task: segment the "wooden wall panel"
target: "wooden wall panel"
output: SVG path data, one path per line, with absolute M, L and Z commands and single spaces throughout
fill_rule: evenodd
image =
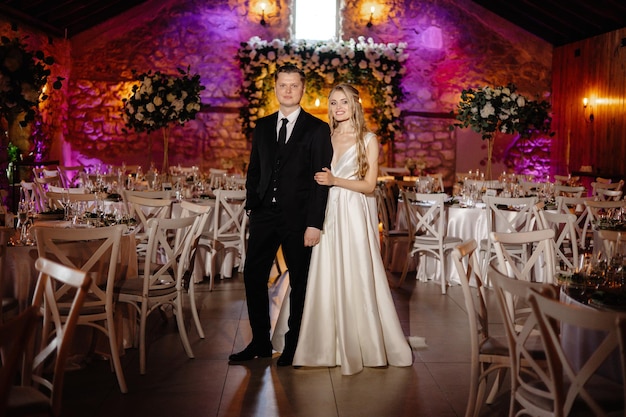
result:
M 581 170 L 581 166 L 591 166 L 594 175 L 624 177 L 626 172 L 626 48 L 626 28 L 560 47 L 555 48 L 553 56 L 553 129 L 555 133 L 552 150 L 554 173 L 562 174 Z M 585 96 L 589 99 L 589 106 L 584 110 L 582 101 Z M 588 120 L 593 111 L 594 121 Z

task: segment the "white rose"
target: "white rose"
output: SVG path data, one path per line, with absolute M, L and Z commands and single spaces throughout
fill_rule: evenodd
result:
M 150 113 L 154 112 L 156 109 L 155 105 L 152 103 L 148 103 L 146 106 L 146 110 Z
M 487 102 L 484 107 L 480 110 L 480 114 L 482 118 L 487 118 L 495 114 L 495 110 L 493 106 L 490 102 Z
M 524 107 L 526 103 L 525 102 L 525 98 L 522 96 L 518 96 L 517 101 L 517 105 L 520 107 Z
M 162 100 L 160 96 L 156 96 L 152 101 L 155 106 L 161 106 L 163 104 Z

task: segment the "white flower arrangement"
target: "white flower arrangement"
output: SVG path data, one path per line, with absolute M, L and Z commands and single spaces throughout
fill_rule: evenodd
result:
M 140 83 L 132 87 L 132 92 L 129 97 L 123 99 L 122 115 L 126 126 L 140 132 L 145 131 L 150 132 L 162 128 L 167 127 L 172 123 L 178 123 L 182 126 L 186 122 L 195 118 L 196 114 L 201 108 L 200 91 L 206 88 L 200 84 L 200 74 L 190 75 L 188 67 L 186 72 L 178 68 L 180 76 L 165 75 L 159 72 L 151 73 L 150 71 L 136 76 Z
M 402 115 L 398 105 L 402 102 L 404 95 L 401 85 L 402 78 L 406 70 L 403 65 L 407 58 L 405 53 L 406 43 L 379 44 L 363 37 L 346 41 L 331 41 L 311 43 L 306 41 L 291 42 L 277 39 L 270 41 L 263 40 L 258 37 L 253 37 L 246 42 L 241 43 L 238 53 L 239 64 L 243 74 L 244 81 L 240 91 L 249 104 L 239 111 L 243 121 L 243 132 L 249 137 L 256 124 L 256 120 L 264 116 L 272 97 L 273 83 L 273 75 L 278 67 L 288 63 L 295 64 L 307 74 L 307 94 L 317 93 L 339 82 L 347 82 L 362 86 L 368 90 L 372 100 L 372 117 L 378 126 L 378 132 L 381 142 L 392 141 L 402 125 Z
M 450 127 L 469 127 L 476 132 L 482 133 L 482 139 L 492 139 L 497 132 L 508 134 L 518 133 L 523 137 L 528 137 L 534 132 L 549 133 L 551 123 L 550 104 L 544 100 L 540 101 L 530 100 L 518 93 L 515 84 L 511 83 L 505 86 L 485 86 L 480 89 L 469 88 L 462 91 L 455 118 L 459 121 Z

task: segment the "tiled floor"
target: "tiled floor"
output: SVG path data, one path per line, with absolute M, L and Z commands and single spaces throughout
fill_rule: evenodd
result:
M 365 369 L 362 373 L 352 376 L 342 376 L 339 368 L 307 369 L 280 368 L 276 366 L 277 354 L 271 359 L 258 359 L 244 365 L 229 365 L 226 357 L 244 347 L 249 338 L 249 333 L 242 278 L 237 275 L 231 279 L 218 282 L 214 291 L 209 292 L 207 283 L 199 285 L 200 315 L 207 338 L 199 339 L 193 326 L 188 326 L 196 359 L 188 359 L 179 340 L 174 319 L 163 321 L 159 314 L 154 314 L 150 324 L 147 375 L 139 375 L 137 349 L 128 349 L 122 359 L 130 393 L 121 394 L 107 360 L 94 360 L 79 370 L 66 373 L 64 397 L 64 416 L 116 416 L 148 416 L 152 417 L 193 416 L 275 416 L 320 417 L 463 416 L 468 392 L 469 366 L 468 328 L 461 287 L 450 287 L 447 295 L 441 295 L 439 284 L 423 283 L 408 278 L 401 288 L 392 290 L 398 312 L 407 335 L 425 337 L 428 348 L 414 351 L 414 365 L 408 368 Z M 503 391 L 494 405 L 483 407 L 481 416 L 505 416 L 508 409 L 508 392 Z M 389 279 L 394 283 L 399 276 L 391 274 Z M 497 315 L 494 305 L 490 305 L 493 315 Z

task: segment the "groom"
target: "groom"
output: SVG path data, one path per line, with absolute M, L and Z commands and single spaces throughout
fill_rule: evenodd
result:
M 324 218 L 328 191 L 328 187 L 318 185 L 314 179 L 314 174 L 329 166 L 332 158 L 332 148 L 328 124 L 304 111 L 299 105 L 305 90 L 305 76 L 302 70 L 293 65 L 285 65 L 277 69 L 275 76 L 275 95 L 280 106 L 278 112 L 258 120 L 254 132 L 246 185 L 247 193 L 246 208 L 250 216 L 247 254 L 244 269 L 244 279 L 249 319 L 252 332 L 252 341 L 243 351 L 230 355 L 229 360 L 235 362 L 247 361 L 259 357 L 271 357 L 268 281 L 273 261 L 280 244 L 288 267 L 291 290 L 290 303 L 289 329 L 285 336 L 285 348 L 277 363 L 280 366 L 291 366 L 295 351 L 301 323 L 311 251 L 319 241 Z

